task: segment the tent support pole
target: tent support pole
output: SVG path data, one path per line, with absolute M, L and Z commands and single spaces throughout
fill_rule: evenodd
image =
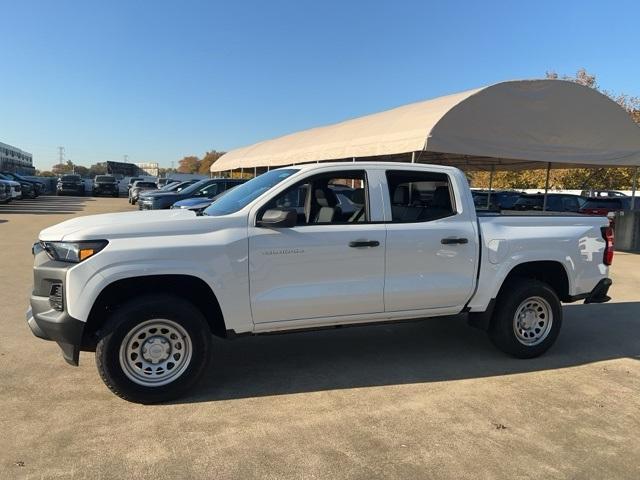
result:
M 257 175 L 257 168 L 258 167 L 254 166 L 254 179 Z
M 545 190 L 543 202 L 543 207 L 542 211 L 546 211 L 547 205 L 547 197 L 549 185 L 550 170 L 551 166 L 551 162 L 548 162 L 547 166 L 546 175 L 545 186 Z
M 632 188 L 631 209 L 632 210 L 636 209 L 635 208 L 635 199 L 637 187 L 638 167 L 635 167 L 634 172 Z
M 487 200 L 487 209 L 490 210 L 491 201 L 491 197 L 493 182 L 494 175 L 495 169 L 495 165 L 492 165 L 491 168 L 489 182 L 489 190 Z
M 411 163 L 415 163 L 415 151 L 413 151 L 411 155 Z

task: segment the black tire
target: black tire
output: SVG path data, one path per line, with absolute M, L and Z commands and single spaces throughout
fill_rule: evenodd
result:
M 558 337 L 562 323 L 562 309 L 560 301 L 556 293 L 548 284 L 533 279 L 519 278 L 509 283 L 506 290 L 498 296 L 489 332 L 489 337 L 496 347 L 506 353 L 518 358 L 533 358 L 542 354 L 552 346 Z M 521 305 L 526 310 L 532 314 L 530 322 L 534 324 L 532 328 L 524 330 L 517 327 L 516 315 Z M 546 306 L 548 306 L 552 315 L 551 325 L 540 328 L 541 333 L 534 329 L 544 322 Z M 535 303 L 529 304 L 534 307 L 529 309 L 524 303 L 527 299 L 542 298 L 546 303 L 536 307 Z M 536 335 L 547 335 L 540 339 L 536 340 Z M 525 335 L 531 335 L 531 339 L 521 338 Z M 543 316 L 536 319 L 535 314 Z M 522 333 L 516 335 L 516 330 Z M 537 312 L 538 308 L 543 313 Z M 532 344 L 524 344 L 528 341 Z M 536 322 L 540 320 L 540 324 Z
M 97 345 L 95 356 L 98 371 L 105 385 L 115 394 L 128 401 L 146 404 L 168 401 L 179 397 L 196 384 L 207 369 L 211 352 L 211 332 L 203 315 L 193 304 L 178 297 L 153 295 L 149 295 L 127 302 L 110 316 L 106 324 L 102 335 Z M 191 343 L 191 358 L 183 372 L 169 383 L 161 386 L 146 386 L 135 382 L 127 376 L 121 364 L 120 355 L 121 346 L 128 333 L 144 322 L 153 319 L 166 319 L 178 324 L 188 333 Z

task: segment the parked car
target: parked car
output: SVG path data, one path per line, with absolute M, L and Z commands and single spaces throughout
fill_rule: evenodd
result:
M 14 180 L 13 176 L 2 173 L 0 173 L 0 179 L 12 181 L 17 184 L 16 189 L 19 194 L 16 198 L 29 198 L 33 199 L 37 197 L 34 185 L 30 182 L 19 180 Z
M 93 185 L 93 196 L 104 195 L 109 195 L 115 197 L 119 197 L 118 180 L 114 176 L 108 175 L 98 175 L 94 178 Z
M 129 180 L 127 187 L 128 192 L 130 191 L 136 181 L 142 181 L 145 179 L 141 177 L 131 177 Z
M 158 178 L 157 181 L 158 188 L 161 188 L 168 184 L 176 182 L 179 182 L 176 180 L 174 180 L 170 178 Z
M 515 191 L 491 191 L 491 197 L 490 195 L 491 205 L 487 205 L 489 198 L 489 192 L 485 190 L 472 190 L 472 194 L 475 207 L 478 209 L 486 209 L 494 211 L 499 210 L 507 210 L 512 208 L 522 193 Z
M 62 195 L 71 194 L 79 196 L 85 196 L 85 186 L 83 181 L 80 175 L 71 174 L 73 175 L 64 175 L 59 178 L 57 183 L 56 190 L 56 195 Z
M 608 198 L 627 197 L 627 195 L 622 192 L 613 190 L 582 190 L 581 195 L 585 197 L 600 198 Z
M 194 211 L 198 212 L 202 211 L 210 205 L 217 198 L 225 193 L 224 191 L 223 193 L 213 198 L 203 197 L 195 197 L 182 200 L 176 202 L 169 208 L 174 209 L 185 209 Z
M 138 200 L 139 196 L 142 192 L 159 191 L 156 183 L 152 181 L 148 181 L 138 180 L 133 185 L 129 191 L 129 204 L 135 205 Z
M 4 204 L 9 203 L 13 199 L 12 192 L 12 187 L 9 182 L 4 180 L 0 180 L 0 203 Z
M 21 175 L 11 172 L 4 172 L 0 172 L 3 176 L 8 177 L 12 180 L 19 182 L 22 186 L 23 196 L 25 195 L 25 184 L 31 184 L 31 189 L 27 188 L 27 190 L 33 193 L 26 193 L 26 196 L 31 196 L 29 197 L 34 198 L 42 194 L 47 189 L 44 183 L 35 180 L 31 180 Z
M 204 197 L 195 197 L 182 200 L 174 203 L 170 208 L 173 209 L 184 209 L 194 211 L 200 213 L 208 207 L 215 201 L 224 195 L 228 193 L 238 186 L 236 185 L 220 193 L 212 198 Z
M 158 189 L 164 191 L 168 191 L 173 188 L 180 184 L 185 183 L 185 182 L 175 180 L 171 180 L 162 185 L 163 186 L 158 186 Z M 194 180 L 193 182 L 189 184 L 195 183 L 195 181 Z
M 581 213 L 593 215 L 602 215 L 606 216 L 619 211 L 631 210 L 631 202 L 632 198 L 627 196 L 623 197 L 610 197 L 588 198 L 579 211 Z M 640 199 L 636 199 L 634 209 L 640 209 Z
M 550 212 L 566 212 L 577 213 L 586 201 L 586 198 L 576 195 L 569 194 L 549 193 L 547 196 L 547 201 L 546 210 Z M 515 202 L 512 207 L 513 210 L 526 211 L 542 211 L 544 202 L 544 194 L 522 194 Z
M 608 302 L 609 270 L 613 257 L 613 237 L 606 218 L 591 216 L 477 214 L 464 172 L 451 167 L 420 164 L 361 162 L 312 164 L 271 170 L 239 186 L 212 203 L 200 217 L 184 210 L 115 213 L 76 218 L 43 230 L 34 246 L 34 283 L 27 320 L 35 336 L 58 342 L 67 361 L 77 366 L 80 350 L 94 351 L 99 375 L 114 393 L 127 400 L 146 403 L 165 401 L 181 395 L 204 375 L 212 350 L 211 333 L 224 337 L 464 314 L 472 325 L 485 329 L 496 347 L 517 358 L 540 356 L 554 343 L 560 331 L 563 313 L 561 302 Z M 359 210 L 348 216 L 341 212 L 331 182 L 344 179 L 355 179 L 363 186 L 352 193 Z M 304 212 L 286 207 L 290 193 L 304 191 Z
M 144 195 L 140 197 L 139 210 L 150 210 L 169 209 L 175 202 L 189 198 L 197 197 L 202 198 L 211 198 L 231 187 L 244 183 L 244 180 L 238 179 L 206 179 L 197 181 L 186 188 L 179 190 L 167 192 L 155 192 Z
M 22 198 L 22 192 L 20 183 L 10 179 L 0 174 L 0 182 L 2 182 L 9 185 L 10 189 L 11 200 L 19 199 Z

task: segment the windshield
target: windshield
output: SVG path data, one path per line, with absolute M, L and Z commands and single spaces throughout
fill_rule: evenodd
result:
M 210 182 L 210 180 L 208 179 L 203 179 L 194 183 L 188 187 L 183 189 L 180 194 L 183 194 L 190 195 L 197 192 Z
M 63 181 L 78 181 L 80 180 L 80 176 L 78 175 L 65 175 L 61 177 L 62 182 Z
M 113 183 L 116 181 L 115 177 L 111 176 L 96 176 L 95 181 L 98 182 L 109 182 Z
M 137 181 L 134 183 L 134 187 L 143 188 L 156 188 L 156 184 L 153 182 Z
M 230 214 L 238 211 L 285 179 L 298 171 L 298 169 L 280 169 L 270 171 L 258 176 L 247 182 L 237 186 L 218 199 L 205 210 L 204 214 L 210 216 L 221 216 Z

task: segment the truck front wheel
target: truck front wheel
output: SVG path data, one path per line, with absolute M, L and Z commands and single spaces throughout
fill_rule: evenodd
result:
M 558 336 L 562 322 L 562 310 L 560 301 L 552 288 L 545 283 L 532 279 L 515 279 L 507 290 L 501 293 L 498 297 L 493 319 L 489 331 L 490 340 L 501 350 L 518 358 L 531 358 L 539 356 L 552 346 Z
M 180 396 L 195 384 L 206 370 L 211 350 L 211 333 L 202 313 L 190 303 L 176 297 L 160 296 L 147 296 L 127 303 L 113 313 L 105 326 L 103 335 L 98 342 L 96 350 L 96 363 L 101 378 L 111 391 L 125 400 L 146 404 L 167 401 Z

